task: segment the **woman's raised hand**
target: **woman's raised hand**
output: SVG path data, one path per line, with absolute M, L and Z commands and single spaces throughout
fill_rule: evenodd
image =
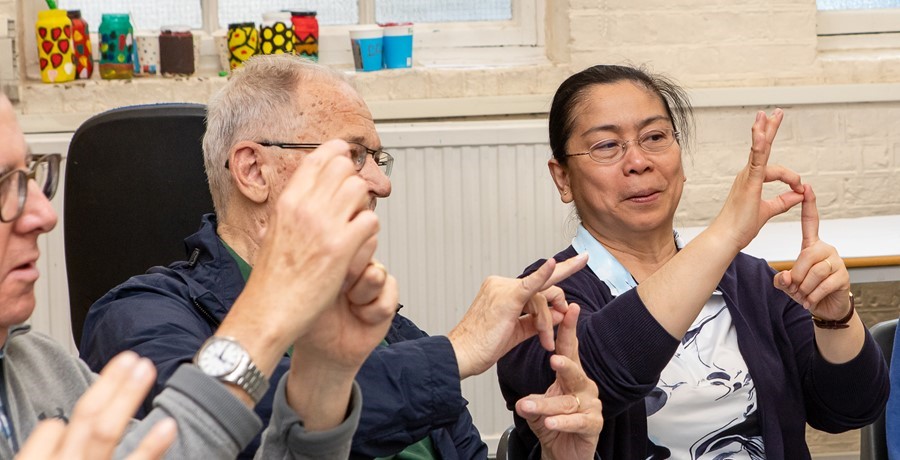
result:
M 849 273 L 842 259 L 834 247 L 820 240 L 818 235 L 819 221 L 815 195 L 811 186 L 806 184 L 801 213 L 801 221 L 802 241 L 800 254 L 790 270 L 782 271 L 774 276 L 774 286 L 783 291 L 817 317 L 829 320 L 838 320 L 844 318 L 850 311 L 849 291 L 850 287 Z
M 804 189 L 798 174 L 782 166 L 768 164 L 773 142 L 784 115 L 782 109 L 776 109 L 770 117 L 762 111 L 758 112 L 752 128 L 752 144 L 748 163 L 737 176 L 722 209 L 710 227 L 728 238 L 738 251 L 747 246 L 769 219 L 786 211 L 803 201 Z M 789 185 L 791 190 L 783 193 L 770 200 L 762 200 L 763 183 L 779 181 Z

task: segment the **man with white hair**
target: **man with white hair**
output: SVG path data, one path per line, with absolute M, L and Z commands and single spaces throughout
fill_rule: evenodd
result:
M 368 191 L 367 207 L 374 210 L 377 199 L 387 197 L 391 191 L 389 176 L 394 159 L 383 150 L 371 115 L 363 100 L 341 74 L 290 55 L 258 56 L 248 62 L 208 104 L 207 129 L 203 142 L 205 165 L 217 215 L 204 216 L 201 230 L 186 239 L 188 259 L 128 280 L 95 303 L 86 318 L 81 354 L 93 368 L 99 368 L 119 351 L 130 349 L 153 360 L 161 371 L 156 388 L 160 388 L 179 363 L 192 358 L 192 350 L 214 333 L 258 263 L 261 236 L 269 231 L 273 203 L 285 193 L 285 180 L 295 170 L 303 170 L 308 153 L 326 139 L 339 138 L 349 143 L 354 164 Z M 538 333 L 546 348 L 553 350 L 553 324 L 560 322 L 567 308 L 561 290 L 550 285 L 582 267 L 586 261 L 578 258 L 569 264 L 550 264 L 526 280 L 488 278 L 463 320 L 446 336 L 430 337 L 398 313 L 380 346 L 375 349 L 356 376 L 363 393 L 363 414 L 353 442 L 352 458 L 415 458 L 474 459 L 487 457 L 487 448 L 473 424 L 460 388 L 460 380 L 486 371 L 514 345 Z M 589 415 L 568 429 L 595 441 L 601 425 L 595 388 L 582 381 L 565 391 L 569 404 L 557 415 Z M 320 353 L 284 355 L 273 377 L 294 366 L 333 364 L 326 346 Z M 339 317 L 313 332 L 320 345 L 347 335 Z M 264 419 L 270 408 L 271 391 L 256 408 Z M 351 296 L 340 302 L 361 303 Z M 289 300 L 303 303 L 302 296 Z
M 68 429 L 55 423 L 61 444 L 44 442 L 55 424 L 44 424 L 37 441 L 28 443 L 23 455 L 33 458 L 89 458 L 122 457 L 149 435 L 139 449 L 146 455 L 157 441 L 163 446 L 154 453 L 160 456 L 177 431 L 177 439 L 167 454 L 170 458 L 234 458 L 264 425 L 251 409 L 265 392 L 284 351 L 292 345 L 295 362 L 272 383 L 274 407 L 259 455 L 268 458 L 346 458 L 361 409 L 360 393 L 353 380 L 359 366 L 384 335 L 392 319 L 397 299 L 396 281 L 371 261 L 374 247 L 369 243 L 378 231 L 378 219 L 369 208 L 366 187 L 354 169 L 347 143 L 334 139 L 306 157 L 302 171 L 284 177 L 282 198 L 273 203 L 266 235 L 260 241 L 255 272 L 215 332 L 194 346 L 153 398 L 152 409 L 141 422 L 130 421 L 135 400 L 154 377 L 153 363 L 128 351 L 117 357 L 99 377 L 61 346 L 25 325 L 35 306 L 34 285 L 37 279 L 38 237 L 54 228 L 58 219 L 49 201 L 57 187 L 60 155 L 30 155 L 9 100 L 0 93 L 0 395 L 0 459 L 13 458 L 42 419 L 54 418 L 72 422 Z M 338 321 L 348 336 L 335 341 L 317 333 Z M 97 384 L 85 399 L 78 400 L 96 380 Z M 334 301 L 349 297 L 359 304 Z M 113 453 L 119 436 L 126 431 L 125 437 Z

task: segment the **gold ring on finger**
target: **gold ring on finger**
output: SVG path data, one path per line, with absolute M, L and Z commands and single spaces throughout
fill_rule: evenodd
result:
M 824 259 L 824 262 L 828 264 L 829 268 L 829 274 L 834 273 L 834 269 L 832 264 L 828 258 Z

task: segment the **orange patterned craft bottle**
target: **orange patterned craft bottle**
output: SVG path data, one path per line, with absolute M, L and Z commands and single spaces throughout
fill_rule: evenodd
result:
M 38 47 L 39 59 L 42 81 L 48 83 L 58 83 L 75 80 L 76 70 L 73 58 L 72 24 L 65 10 L 53 9 L 38 11 L 38 20 L 36 24 L 36 35 Z
M 72 22 L 73 40 L 74 49 L 73 58 L 76 67 L 77 79 L 90 79 L 93 69 L 92 51 L 88 25 L 81 15 L 79 10 L 68 10 L 68 16 Z
M 319 28 L 315 11 L 291 11 L 291 18 L 293 25 L 295 54 L 314 61 L 318 61 L 318 46 Z
M 258 32 L 253 22 L 248 22 L 244 23 L 233 23 L 228 25 L 228 34 L 229 62 L 232 70 L 242 66 L 245 61 L 257 54 L 259 45 Z
M 263 15 L 264 21 L 260 28 L 260 43 L 259 54 L 290 54 L 294 52 L 294 34 L 291 21 L 291 14 L 288 12 L 270 12 Z

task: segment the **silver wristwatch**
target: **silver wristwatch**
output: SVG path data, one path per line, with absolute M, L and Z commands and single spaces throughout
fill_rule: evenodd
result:
M 194 358 L 194 362 L 204 373 L 221 381 L 233 384 L 242 388 L 257 404 L 269 387 L 269 381 L 254 364 L 246 350 L 234 338 L 218 336 L 212 336 L 204 342 Z

